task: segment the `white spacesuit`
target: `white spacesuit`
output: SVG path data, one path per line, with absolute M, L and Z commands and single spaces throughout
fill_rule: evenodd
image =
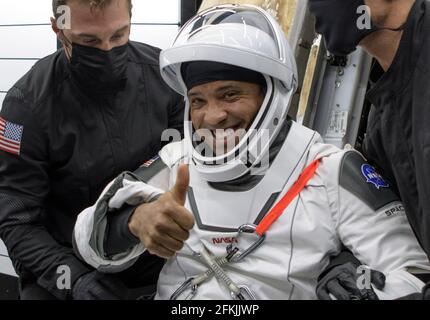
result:
M 75 227 L 74 240 L 77 252 L 87 263 L 102 271 L 113 272 L 127 268 L 146 250 L 141 243 L 121 253 L 110 256 L 104 250 L 107 216 L 125 204 L 135 205 L 156 200 L 158 196 L 174 186 L 178 165 L 183 162 L 189 162 L 190 182 L 185 207 L 193 213 L 196 222 L 184 247 L 164 265 L 159 278 L 156 299 L 316 299 L 315 290 L 319 274 L 328 265 L 330 256 L 340 252 L 342 242 L 367 267 L 381 271 L 386 275 L 386 285 L 383 291 L 375 289 L 380 299 L 391 299 L 420 291 L 424 284 L 409 272 L 410 268 L 430 270 L 430 266 L 407 221 L 403 207 L 398 198 L 389 188 L 389 184 L 368 165 L 359 153 L 324 144 L 318 133 L 287 120 L 288 107 L 296 88 L 296 69 L 293 55 L 280 28 L 273 18 L 261 9 L 250 6 L 221 6 L 204 12 L 189 22 L 181 31 L 172 48 L 163 51 L 161 57 L 161 73 L 169 85 L 186 97 L 187 91 L 181 72 L 181 64 L 190 61 L 210 61 L 233 65 L 262 73 L 267 81 L 266 96 L 262 106 L 247 133 L 233 149 L 222 155 L 211 157 L 199 151 L 192 124 L 189 120 L 189 105 L 188 100 L 185 115 L 185 140 L 178 142 L 170 143 L 153 159 L 137 170 L 136 174 L 124 173 L 107 186 L 97 203 L 80 214 Z M 276 219 L 261 232 L 260 223 L 294 185 L 303 179 L 302 171 L 313 168 L 306 184 Z M 267 135 L 252 134 L 259 130 L 266 130 Z

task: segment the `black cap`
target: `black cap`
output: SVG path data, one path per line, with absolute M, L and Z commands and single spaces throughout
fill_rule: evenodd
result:
M 194 87 L 216 81 L 238 81 L 252 83 L 260 85 L 262 88 L 266 88 L 266 81 L 264 77 L 261 73 L 244 68 L 222 63 L 207 61 L 193 61 L 193 62 L 182 63 L 181 71 L 184 81 L 188 90 L 190 90 Z

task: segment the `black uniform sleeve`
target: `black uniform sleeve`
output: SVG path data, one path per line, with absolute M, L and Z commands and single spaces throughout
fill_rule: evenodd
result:
M 396 194 L 399 194 L 396 180 L 394 174 L 391 169 L 390 166 L 391 161 L 387 156 L 385 152 L 384 143 L 381 139 L 382 135 L 379 128 L 375 123 L 379 122 L 381 120 L 377 119 L 381 116 L 377 113 L 375 106 L 372 106 L 370 112 L 368 116 L 368 123 L 364 140 L 363 141 L 362 150 L 363 154 L 370 164 L 376 168 L 379 173 L 383 175 L 385 179 L 386 179 L 390 182 L 391 188 Z
M 72 248 L 65 247 L 56 242 L 44 226 L 45 212 L 44 204 L 49 192 L 50 185 L 48 173 L 50 169 L 48 163 L 49 155 L 47 134 L 41 128 L 41 121 L 30 108 L 22 91 L 13 87 L 4 100 L 1 116 L 4 121 L 23 127 L 19 156 L 0 149 L 0 237 L 4 241 L 17 273 L 29 272 L 36 278 L 38 284 L 60 299 L 67 299 L 71 293 L 69 289 L 58 288 L 57 281 L 62 274 L 59 267 L 69 267 L 71 284 L 83 274 L 90 271 L 89 267 L 78 260 L 75 256 Z
M 171 101 L 169 111 L 170 109 L 169 120 L 169 128 L 175 129 L 179 131 L 181 133 L 181 137 L 183 137 L 184 113 L 185 104 L 184 102 L 184 98 L 178 94 L 172 91 L 171 96 Z
M 109 256 L 126 251 L 139 243 L 140 240 L 132 234 L 128 226 L 129 220 L 138 206 L 123 205 L 120 209 L 115 212 L 112 212 L 107 215 L 107 229 L 105 235 L 103 244 L 105 253 Z M 133 172 L 140 180 L 147 183 L 154 177 L 167 167 L 162 160 L 159 158 L 148 166 L 142 166 Z M 152 200 L 155 201 L 158 197 Z

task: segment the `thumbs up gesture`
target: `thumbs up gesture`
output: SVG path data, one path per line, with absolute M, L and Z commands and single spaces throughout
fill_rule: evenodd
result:
M 189 184 L 189 169 L 187 165 L 180 165 L 178 168 L 176 182 L 174 186 L 170 191 L 176 202 L 182 206 L 185 206 L 186 196 Z
M 130 219 L 129 226 L 130 231 L 137 237 L 138 237 L 150 253 L 163 258 L 170 258 L 178 251 L 182 249 L 184 242 L 189 238 L 189 231 L 194 227 L 194 216 L 184 207 L 189 183 L 189 170 L 187 165 L 180 165 L 178 169 L 176 182 L 172 189 L 167 192 L 154 202 L 140 205 L 135 211 Z

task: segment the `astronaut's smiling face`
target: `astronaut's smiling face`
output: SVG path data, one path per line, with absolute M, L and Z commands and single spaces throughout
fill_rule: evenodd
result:
M 236 81 L 215 81 L 209 83 L 193 87 L 188 93 L 188 97 L 190 105 L 190 115 L 194 128 L 199 136 L 204 138 L 205 143 L 218 155 L 228 152 L 236 146 L 250 127 L 258 112 L 264 100 L 264 94 L 263 90 L 259 85 L 251 83 Z

